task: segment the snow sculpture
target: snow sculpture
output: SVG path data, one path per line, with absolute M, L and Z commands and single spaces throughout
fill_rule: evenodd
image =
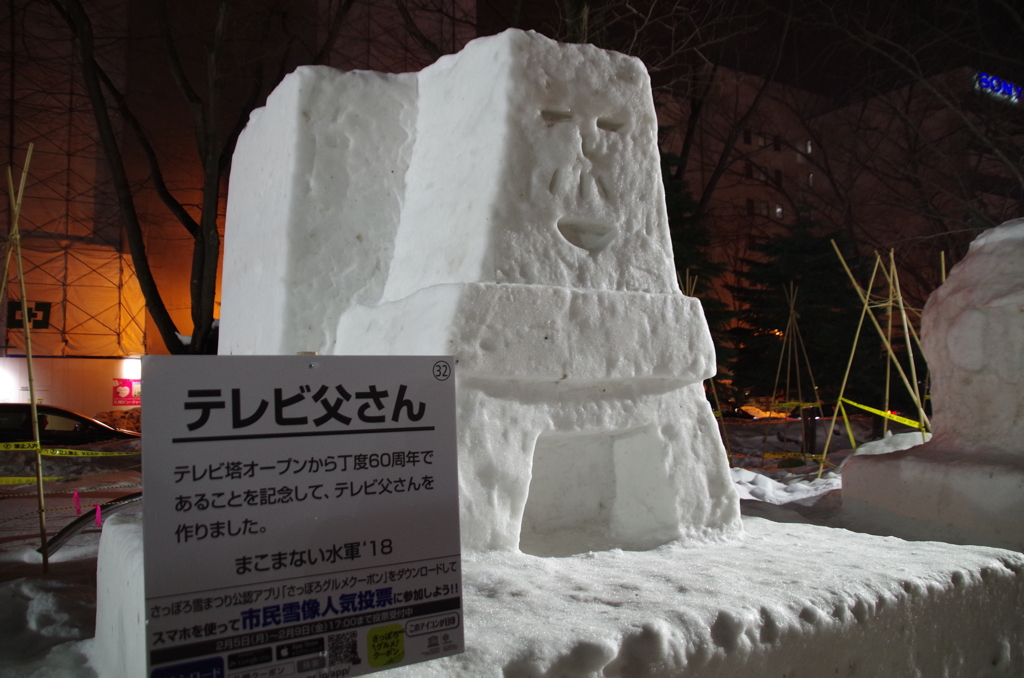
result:
M 1016 220 L 985 232 L 972 243 L 968 254 L 951 272 L 947 280 L 929 299 L 922 320 L 922 340 L 933 383 L 933 447 L 969 451 L 1000 451 L 1024 457 L 1024 220 Z
M 896 453 L 851 458 L 843 472 L 843 505 L 855 518 L 888 526 L 897 536 L 991 545 L 1024 550 L 1024 275 L 1024 220 L 1016 220 L 985 232 L 973 242 L 967 255 L 951 271 L 947 281 L 929 297 L 922 319 L 922 344 L 932 378 L 933 436 L 930 442 Z
M 699 302 L 680 293 L 676 284 L 656 144 L 657 123 L 646 70 L 638 59 L 584 45 L 563 45 L 532 33 L 513 30 L 474 42 L 413 76 L 388 76 L 305 67 L 286 79 L 249 123 L 234 158 L 226 237 L 221 352 L 455 355 L 457 376 L 463 548 L 522 551 L 548 556 L 615 547 L 645 549 L 677 539 L 718 536 L 740 530 L 739 512 L 719 434 L 700 382 L 714 373 L 714 351 Z M 258 298 L 263 316 L 251 314 Z

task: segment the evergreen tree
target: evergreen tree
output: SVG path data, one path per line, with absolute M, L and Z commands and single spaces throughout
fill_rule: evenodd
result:
M 784 336 L 790 312 L 786 291 L 791 284 L 795 286 L 797 321 L 820 397 L 824 402 L 834 403 L 843 379 L 862 309 L 860 300 L 845 274 L 831 243 L 835 240 L 858 280 L 866 284 L 873 258 L 858 258 L 852 243 L 840 233 L 823 232 L 813 220 L 803 215 L 781 232 L 755 242 L 750 248 L 759 256 L 745 259 L 741 277 L 747 284 L 729 288 L 743 310 L 731 332 L 736 350 L 733 385 L 742 393 L 757 397 L 772 397 L 779 368 Z M 869 319 L 865 319 L 854 364 L 846 390 L 846 397 L 866 403 L 881 403 L 885 363 L 880 341 Z M 805 400 L 814 401 L 813 390 L 804 372 L 802 386 Z M 782 367 L 782 379 L 786 376 L 786 363 Z
M 727 327 L 733 317 L 723 303 L 712 295 L 712 282 L 723 272 L 724 267 L 710 258 L 711 237 L 706 221 L 698 215 L 699 205 L 686 184 L 675 172 L 679 159 L 675 154 L 663 153 L 660 158 L 670 233 L 676 271 L 680 278 L 680 286 L 686 293 L 685 282 L 688 276 L 696 281 L 692 295 L 700 300 L 719 354 L 719 364 L 724 365 L 725 343 L 728 338 Z

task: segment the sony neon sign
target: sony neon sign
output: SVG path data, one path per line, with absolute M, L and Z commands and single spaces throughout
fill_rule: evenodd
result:
M 1016 104 L 1020 102 L 1024 92 L 1020 86 L 986 73 L 978 72 L 975 77 L 975 89 L 996 98 Z

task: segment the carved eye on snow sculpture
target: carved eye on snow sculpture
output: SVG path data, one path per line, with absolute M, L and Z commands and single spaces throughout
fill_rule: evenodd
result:
M 609 115 L 587 115 L 580 111 L 556 108 L 540 110 L 541 121 L 555 134 L 548 139 L 551 145 L 546 152 L 556 155 L 548 184 L 548 190 L 557 203 L 562 216 L 556 220 L 554 226 L 561 237 L 573 246 L 595 254 L 609 245 L 618 233 L 617 198 L 614 194 L 614 157 L 620 149 L 622 131 L 626 124 L 624 120 Z

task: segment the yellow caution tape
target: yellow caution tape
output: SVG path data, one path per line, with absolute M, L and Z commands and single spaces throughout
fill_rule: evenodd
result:
M 915 428 L 921 429 L 922 425 L 917 421 L 864 405 L 853 402 L 845 398 L 841 398 L 840 401 L 858 408 L 899 423 Z
M 138 455 L 141 453 L 136 451 L 128 452 L 110 452 L 87 450 L 60 448 L 43 448 L 39 451 L 42 456 L 61 457 L 92 457 L 115 456 L 125 456 Z M 6 443 L 0 443 L 0 451 L 35 451 L 37 448 L 35 442 L 10 442 Z
M 801 453 L 789 452 L 765 452 L 763 455 L 764 458 L 801 458 L 805 456 L 805 455 Z
M 802 408 L 806 408 L 819 407 L 819 403 L 814 402 L 814 403 L 792 401 L 788 402 L 774 403 L 772 407 L 787 408 L 793 408 L 797 407 Z
M 131 452 L 109 452 L 86 450 L 51 448 L 45 448 L 40 451 L 41 456 L 60 457 L 99 457 L 122 456 L 136 456 L 142 453 L 137 451 Z
M 0 485 L 15 485 L 35 483 L 38 479 L 34 477 L 0 477 Z M 64 480 L 64 478 L 58 477 L 43 477 L 43 482 L 50 482 Z M 36 496 L 34 495 L 25 495 L 28 496 Z
M 37 446 L 36 442 L 14 442 L 0 443 L 0 450 L 8 451 L 11 450 L 35 450 Z

